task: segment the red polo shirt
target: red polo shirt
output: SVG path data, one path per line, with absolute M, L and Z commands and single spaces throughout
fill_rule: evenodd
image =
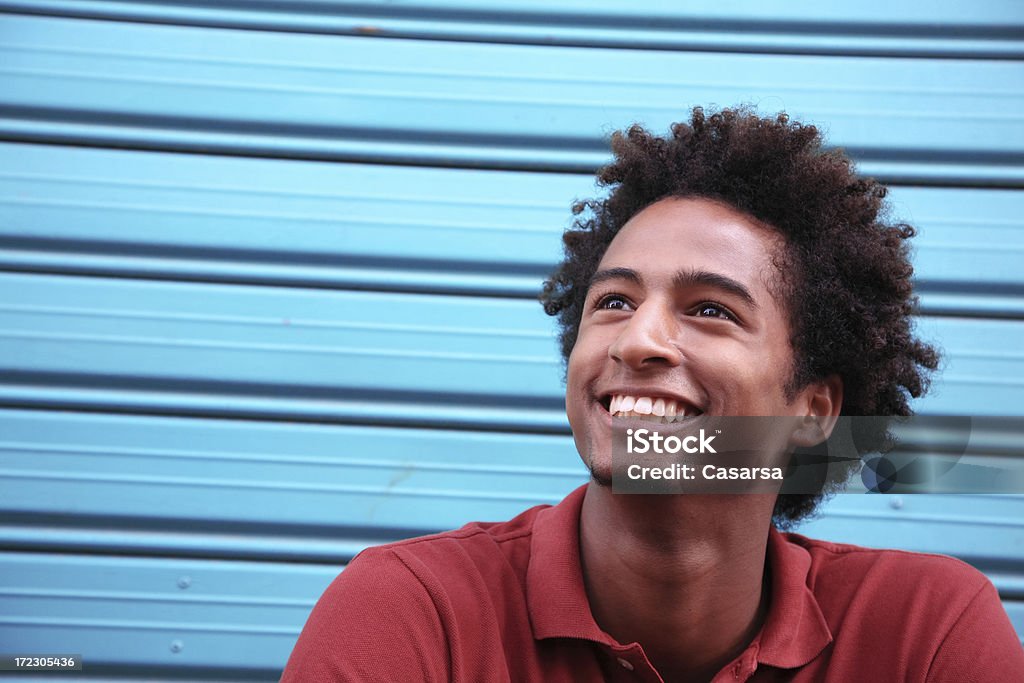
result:
M 581 576 L 578 527 L 585 486 L 554 507 L 537 506 L 504 523 L 472 523 L 458 530 L 369 549 L 360 554 L 325 592 L 314 609 L 289 660 L 282 681 L 308 683 L 332 681 L 467 681 L 661 681 L 638 643 L 620 644 L 601 630 L 592 617 Z M 987 681 L 1024 681 L 1024 651 L 990 581 L 973 567 L 948 557 L 863 548 L 814 540 L 770 531 L 771 602 L 763 628 L 746 650 L 714 678 L 715 683 L 746 681 Z

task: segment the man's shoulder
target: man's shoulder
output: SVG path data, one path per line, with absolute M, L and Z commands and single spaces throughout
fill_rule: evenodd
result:
M 959 559 L 945 555 L 888 548 L 875 548 L 811 538 L 795 533 L 783 533 L 783 537 L 789 543 L 803 548 L 810 557 L 809 583 L 840 576 L 849 578 L 856 577 L 863 579 L 882 579 L 899 584 L 924 580 L 933 581 L 953 581 L 962 586 L 967 585 L 978 588 L 988 580 L 984 574 L 969 564 Z
M 512 541 L 520 540 L 531 535 L 538 514 L 553 506 L 546 504 L 542 504 L 526 509 L 507 521 L 489 522 L 473 521 L 453 530 L 410 538 L 374 547 L 372 551 L 394 551 L 403 554 L 416 554 L 429 553 L 438 548 L 449 547 L 453 545 L 500 545 Z
M 949 628 L 982 592 L 995 593 L 990 581 L 982 572 L 965 562 L 949 556 L 896 549 L 872 548 L 813 539 L 797 534 L 784 534 L 787 542 L 803 548 L 811 559 L 806 580 L 828 622 L 835 623 L 841 620 L 852 626 L 851 616 L 862 616 L 861 625 L 884 632 L 890 627 L 906 628 L 908 615 L 913 615 L 915 621 L 939 632 Z
M 357 555 L 346 571 L 354 569 L 371 570 L 376 567 L 398 563 L 422 582 L 430 584 L 430 577 L 444 578 L 444 583 L 450 584 L 462 574 L 481 576 L 501 569 L 517 575 L 523 574 L 528 566 L 530 542 L 537 516 L 551 505 L 538 505 L 524 511 L 507 521 L 495 522 L 470 522 L 459 529 L 411 538 L 368 548 Z
M 452 680 L 452 650 L 462 652 L 459 666 L 486 659 L 473 653 L 513 635 L 522 643 L 531 638 L 525 604 L 525 576 L 529 563 L 530 539 L 537 515 L 548 506 L 533 507 L 503 523 L 474 522 L 455 530 L 371 547 L 360 552 L 328 586 L 311 614 L 290 659 L 282 681 L 333 680 Z M 506 622 L 521 625 L 521 629 L 510 636 Z M 504 621 L 495 618 L 496 613 L 510 617 Z
M 831 657 L 827 660 L 840 666 L 851 665 L 862 671 L 873 666 L 895 680 L 924 679 L 941 681 L 978 680 L 1011 680 L 1024 662 L 1024 653 L 993 584 L 981 571 L 958 559 L 942 555 L 891 549 L 878 549 L 811 539 L 798 534 L 783 534 L 789 548 L 797 557 L 806 552 L 807 584 L 832 634 Z M 859 659 L 863 653 L 871 653 L 867 659 Z

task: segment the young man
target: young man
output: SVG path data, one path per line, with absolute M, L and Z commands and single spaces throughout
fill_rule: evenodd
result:
M 922 395 L 938 355 L 911 334 L 912 296 L 906 242 L 914 230 L 878 218 L 885 190 L 873 181 L 857 178 L 843 154 L 823 151 L 815 128 L 729 109 L 709 116 L 699 109 L 663 139 L 635 127 L 613 139 L 616 160 L 599 177 L 612 191 L 607 199 L 577 205 L 578 224 L 564 236 L 566 257 L 541 294 L 548 313 L 559 316 L 567 374 L 566 407 L 577 447 L 592 476 L 590 482 L 554 507 L 537 507 L 503 524 L 470 524 L 460 530 L 368 550 L 358 556 L 326 592 L 311 615 L 285 671 L 284 681 L 826 681 L 1020 681 L 1024 653 L 990 581 L 955 559 L 826 543 L 777 531 L 811 513 L 824 495 L 841 485 L 855 464 L 833 470 L 820 489 L 808 494 L 626 495 L 613 492 L 613 415 L 674 424 L 698 417 L 777 416 L 796 425 L 778 446 L 779 456 L 815 442 L 808 424 L 827 435 L 840 415 L 910 416 L 908 397 Z M 878 449 L 888 438 L 884 419 L 856 441 L 862 453 Z

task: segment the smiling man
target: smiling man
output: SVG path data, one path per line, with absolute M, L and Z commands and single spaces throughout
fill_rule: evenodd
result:
M 617 422 L 682 427 L 701 420 L 761 416 L 791 427 L 767 435 L 759 445 L 783 467 L 790 453 L 821 441 L 841 415 L 910 416 L 909 398 L 922 394 L 938 355 L 911 334 L 912 296 L 906 242 L 913 229 L 880 218 L 885 188 L 856 176 L 842 153 L 824 151 L 815 128 L 733 109 L 708 116 L 700 109 L 664 139 L 635 127 L 613 139 L 616 160 L 599 175 L 610 196 L 576 206 L 577 224 L 565 236 L 566 258 L 544 287 L 544 308 L 560 319 L 562 351 L 567 361 L 566 409 L 579 452 L 592 479 L 556 506 L 532 508 L 509 522 L 471 524 L 456 531 L 370 549 L 359 555 L 328 589 L 312 613 L 285 671 L 285 681 L 852 681 L 1020 681 L 1024 653 L 991 583 L 978 571 L 952 558 L 833 544 L 779 531 L 807 516 L 857 465 L 832 468 L 815 491 L 801 494 L 625 495 L 614 490 Z M 856 440 L 863 454 L 881 448 L 889 438 L 884 419 Z

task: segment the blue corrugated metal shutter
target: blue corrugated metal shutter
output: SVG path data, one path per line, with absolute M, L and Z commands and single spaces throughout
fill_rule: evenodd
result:
M 945 347 L 949 364 L 922 412 L 999 416 L 1024 411 L 1024 12 L 1016 1 L 815 3 L 813 21 L 801 3 L 656 3 L 643 10 L 621 0 L 460 2 L 152 2 L 0 1 L 0 282 L 0 651 L 79 651 L 93 674 L 121 678 L 276 678 L 314 600 L 346 560 L 366 545 L 514 514 L 532 504 L 555 501 L 584 479 L 563 415 L 561 374 L 551 327 L 533 297 L 557 257 L 571 201 L 594 193 L 590 172 L 607 159 L 605 135 L 636 120 L 661 131 L 694 104 L 750 103 L 824 125 L 830 140 L 855 154 L 863 171 L 893 183 L 894 211 L 921 229 L 916 258 L 924 335 Z M 836 498 L 806 532 L 838 540 L 957 554 L 989 572 L 1024 635 L 1024 500 L 1011 496 L 850 496 Z M 1020 457 L 1021 432 L 994 426 L 976 433 L 970 457 Z

